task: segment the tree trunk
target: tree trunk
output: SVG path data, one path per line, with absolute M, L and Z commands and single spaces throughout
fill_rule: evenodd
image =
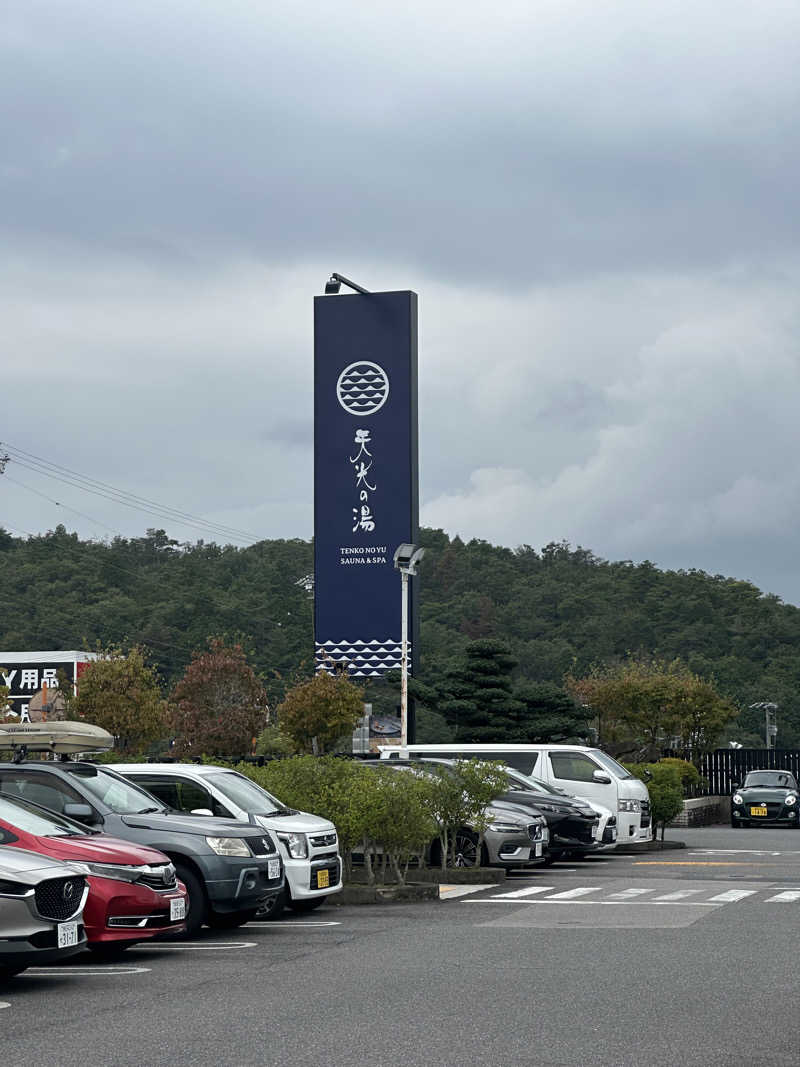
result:
M 399 885 L 405 885 L 405 879 L 399 863 L 398 863 L 396 855 L 392 853 L 390 858 L 392 867 L 394 871 L 396 879 Z
M 441 869 L 446 871 L 448 857 L 449 845 L 447 829 L 445 827 L 440 835 L 441 857 Z
M 371 885 L 375 885 L 375 875 L 373 867 L 370 847 L 365 841 L 363 848 L 364 862 L 367 875 L 367 884 Z

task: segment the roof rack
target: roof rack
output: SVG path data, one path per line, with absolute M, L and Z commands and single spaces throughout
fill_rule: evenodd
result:
M 21 762 L 29 752 L 50 752 L 63 757 L 70 754 L 94 751 L 106 751 L 114 747 L 114 737 L 107 731 L 91 724 L 80 721 L 50 721 L 52 722 L 0 724 L 0 749 L 9 748 L 14 749 L 14 762 Z

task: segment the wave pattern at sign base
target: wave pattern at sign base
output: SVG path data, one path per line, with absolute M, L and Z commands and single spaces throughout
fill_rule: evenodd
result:
M 347 666 L 352 677 L 378 677 L 389 671 L 401 669 L 402 643 L 388 639 L 381 641 L 374 639 L 368 642 L 360 641 L 331 641 L 317 642 L 315 646 L 315 660 L 316 670 L 332 673 L 339 667 Z M 411 652 L 411 642 L 408 646 L 409 664 Z

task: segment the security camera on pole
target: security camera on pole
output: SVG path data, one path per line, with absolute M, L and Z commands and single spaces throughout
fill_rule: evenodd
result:
M 402 543 L 394 553 L 394 567 L 400 571 L 401 577 L 401 734 L 400 744 L 404 747 L 408 742 L 408 600 L 409 578 L 417 573 L 417 567 L 425 553 L 425 549 L 412 544 Z

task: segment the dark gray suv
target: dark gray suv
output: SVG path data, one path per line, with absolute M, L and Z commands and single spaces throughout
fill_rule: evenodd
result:
M 159 800 L 109 769 L 88 762 L 30 762 L 17 764 L 0 763 L 0 791 L 36 803 L 122 839 L 149 846 L 169 856 L 189 893 L 188 933 L 195 933 L 204 923 L 216 927 L 235 927 L 249 920 L 284 887 L 284 868 L 274 840 L 263 828 L 227 819 L 186 816 L 164 806 Z

